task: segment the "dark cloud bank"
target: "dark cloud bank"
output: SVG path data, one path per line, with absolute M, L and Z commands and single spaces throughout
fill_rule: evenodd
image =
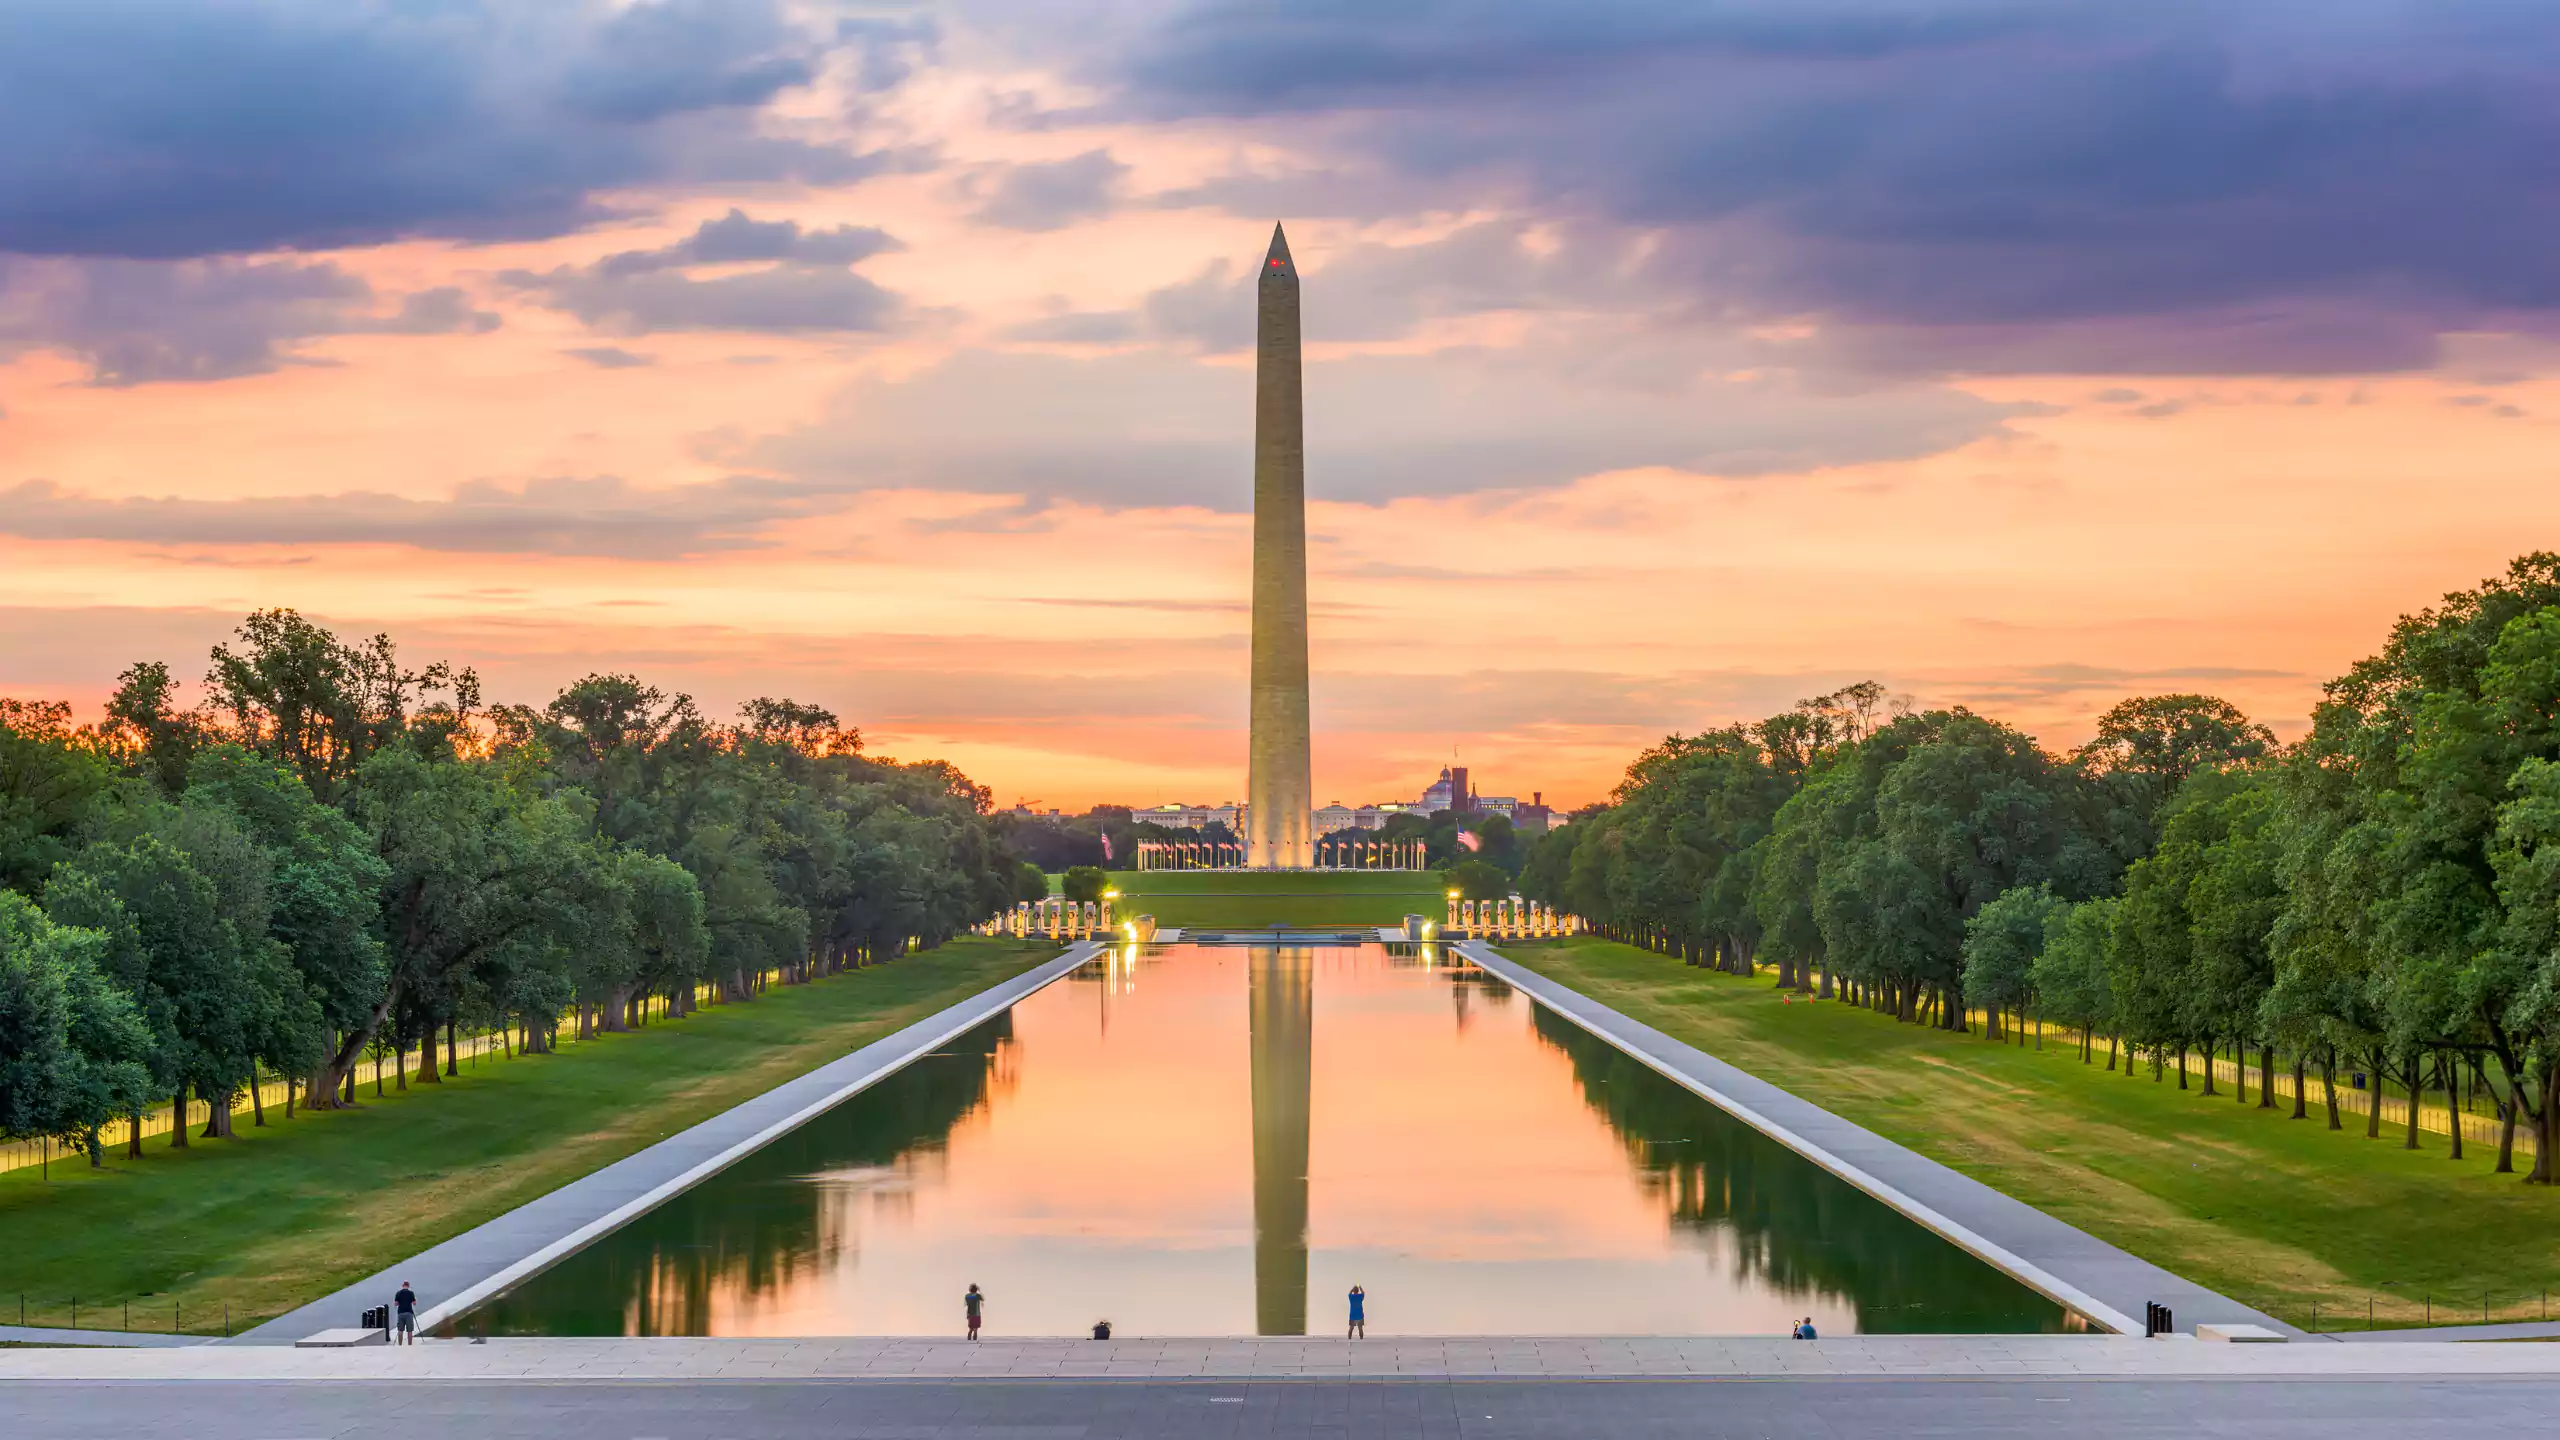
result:
M 0 251 L 155 259 L 286 249 L 325 249 L 419 235 L 484 241 L 560 235 L 602 218 L 596 193 L 663 182 L 794 180 L 841 183 L 882 168 L 887 159 L 758 134 L 756 111 L 786 91 L 808 84 L 839 43 L 894 52 L 913 39 L 895 28 L 817 35 L 790 21 L 780 0 L 649 0 L 622 7 L 589 0 L 451 0 L 447 3 L 365 4 L 336 0 L 170 4 L 170 0 L 11 0 L 0 12 Z
M 1278 204 L 1356 213 L 1474 205 L 1503 194 L 1530 212 L 1667 232 L 1661 274 L 1684 289 L 1769 313 L 1822 315 L 1842 361 L 1901 369 L 2346 371 L 2429 364 L 2444 329 L 2545 323 L 2560 303 L 2560 188 L 2548 180 L 2560 130 L 2560 8 L 2534 0 L 2281 0 L 2215 6 L 2088 0 L 1405 0 L 1200 0 L 1162 9 L 1152 26 L 1080 52 L 1114 114 L 1153 121 L 1262 118 L 1318 155 L 1316 169 L 1235 176 L 1188 196 L 1256 214 Z

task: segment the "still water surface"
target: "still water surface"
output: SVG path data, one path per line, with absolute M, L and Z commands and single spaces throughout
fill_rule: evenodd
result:
M 1377 946 L 1315 949 L 1163 947 L 1100 960 L 496 1300 L 482 1311 L 492 1335 L 815 1335 L 956 1333 L 967 1284 L 985 1289 L 988 1335 L 1073 1335 L 1108 1317 L 1122 1334 L 1292 1334 L 1340 1330 L 1350 1286 L 1365 1286 L 1373 1334 L 1777 1334 L 1808 1314 L 1825 1334 L 2078 1329 L 2068 1313 L 1466 964 Z

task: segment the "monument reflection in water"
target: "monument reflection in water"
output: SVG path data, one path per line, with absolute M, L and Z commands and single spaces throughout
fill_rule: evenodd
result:
M 1825 1333 L 2075 1330 L 2071 1315 L 1479 972 L 1426 947 L 1397 953 L 1378 946 L 1334 949 L 1169 948 L 1099 961 L 495 1301 L 463 1324 L 498 1334 L 784 1335 L 958 1333 L 965 1286 L 985 1288 L 989 1335 L 1078 1335 L 1104 1317 L 1126 1335 L 1338 1333 L 1349 1286 L 1366 1286 L 1373 1334 L 1778 1334 L 1809 1313 Z

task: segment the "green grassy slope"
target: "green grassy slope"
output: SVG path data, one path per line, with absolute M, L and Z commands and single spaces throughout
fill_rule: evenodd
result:
M 0 1321 L 15 1322 L 22 1293 L 31 1323 L 65 1325 L 77 1295 L 84 1327 L 115 1326 L 119 1301 L 134 1301 L 137 1325 L 167 1330 L 175 1301 L 190 1332 L 219 1331 L 226 1302 L 236 1330 L 328 1293 L 1026 969 L 1057 952 L 1042 944 L 967 937 L 934 951 L 799 987 L 776 987 L 752 1001 L 577 1044 L 556 1055 L 484 1061 L 451 1080 L 379 1098 L 360 1090 L 361 1109 L 240 1123 L 238 1141 L 201 1141 L 176 1152 L 155 1138 L 138 1162 L 115 1152 L 104 1171 L 56 1162 L 47 1182 L 32 1167 L 0 1174 Z
M 2478 1323 L 2484 1302 L 2495 1320 L 2538 1319 L 2546 1287 L 2560 1291 L 2560 1192 L 2491 1173 L 2495 1146 L 2468 1145 L 2465 1160 L 2450 1160 L 2446 1136 L 2424 1135 L 2414 1153 L 2388 1125 L 2381 1140 L 2365 1140 L 2360 1116 L 2331 1133 L 2316 1103 L 2308 1119 L 2235 1101 L 2226 1087 L 2216 1098 L 2103 1067 L 2104 1050 L 2087 1066 L 2055 1037 L 2042 1052 L 1914 1026 L 1837 1003 L 1784 1002 L 1771 983 L 1698 970 L 1635 948 L 1586 939 L 1504 951 L 1524 965 L 2171 1270 L 2307 1327 L 2316 1301 L 2323 1329 L 2362 1327 L 2370 1303 L 2379 1324 Z

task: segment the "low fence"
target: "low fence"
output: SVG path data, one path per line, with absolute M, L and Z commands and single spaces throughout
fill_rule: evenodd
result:
M 365 1058 L 353 1068 L 357 1091 L 370 1087 L 378 1094 L 406 1079 L 409 1084 L 438 1083 L 418 1080 L 417 1049 Z M 41 1139 L 0 1143 L 0 1172 L 65 1163 L 87 1163 L 80 1149 Z M 513 1050 L 512 1032 L 505 1026 L 491 1030 L 457 1035 L 453 1050 L 457 1070 L 466 1070 Z M 260 1106 L 282 1113 L 289 1085 L 300 1086 L 304 1077 L 260 1076 L 254 1104 L 246 1086 L 231 1104 L 236 1126 Z M 141 1132 L 145 1139 L 169 1134 L 175 1120 L 174 1106 L 165 1102 L 142 1113 Z M 101 1148 L 111 1152 L 131 1145 L 133 1122 L 126 1116 L 100 1127 Z M 187 1103 L 187 1125 L 200 1129 L 212 1119 L 212 1102 L 196 1097 Z M 694 987 L 695 1008 L 705 1008 L 716 1001 L 719 983 L 707 980 Z M 566 1049 L 577 1043 L 574 1027 L 564 1023 L 553 1048 Z M 754 977 L 758 989 L 790 973 L 778 967 Z M 664 1016 L 664 996 L 651 996 L 651 1017 Z M 438 1066 L 441 1075 L 446 1051 L 439 1037 Z
M 2387 1282 L 2377 1288 L 2326 1290 L 2249 1300 L 2250 1304 L 2273 1313 L 2283 1313 L 2307 1330 L 2322 1334 L 2437 1327 L 2548 1322 L 2554 1317 L 2549 1290 L 2464 1292 Z
M 0 1323 L 55 1329 L 84 1329 L 94 1332 L 173 1335 L 228 1336 L 262 1322 L 268 1315 L 243 1313 L 235 1318 L 228 1303 L 190 1307 L 163 1294 L 129 1297 L 35 1296 L 22 1292 L 12 1296 L 0 1295 L 0 1306 L 14 1302 L 14 1310 L 0 1310 Z
M 59 1163 L 87 1163 L 82 1151 L 46 1139 L 0 1143 L 0 1172 Z M 385 1088 L 397 1082 L 404 1070 L 409 1083 L 437 1083 L 419 1080 L 415 1050 L 400 1056 L 387 1055 L 362 1061 L 353 1069 L 357 1088 Z M 245 1086 L 230 1106 L 235 1117 L 252 1115 L 259 1105 L 282 1114 L 289 1085 L 302 1086 L 303 1077 L 260 1076 L 255 1104 Z M 499 1030 L 481 1034 L 457 1036 L 455 1048 L 458 1067 L 471 1069 L 492 1053 L 503 1053 L 508 1044 Z M 143 1113 L 140 1133 L 145 1139 L 168 1134 L 173 1127 L 174 1106 L 164 1103 Z M 125 1116 L 100 1127 L 101 1148 L 111 1151 L 130 1145 L 134 1122 Z M 210 1122 L 213 1111 L 212 1103 L 198 1096 L 187 1103 L 187 1124 L 198 1129 Z M 439 1038 L 438 1063 L 440 1075 L 445 1050 Z M 558 1042 L 564 1048 L 574 1042 L 565 1032 Z
M 2494 1154 L 2503 1126 L 2497 1115 L 2466 1108 L 2456 1113 L 2439 1093 L 2420 1106 L 2420 1133 L 2450 1137 L 2454 1115 L 2459 1112 L 2465 1146 L 2481 1145 Z M 2384 1134 L 2397 1127 L 2405 1134 L 2409 1104 L 2405 1096 L 2378 1095 L 2374 1088 L 2357 1088 L 2351 1083 L 2355 1070 L 2341 1070 L 2335 1091 L 2343 1125 L 2349 1115 L 2362 1127 L 2379 1098 Z M 2253 1106 L 2266 1081 L 2259 1066 L 2216 1057 L 2211 1063 L 2216 1086 L 2237 1087 L 2244 1081 Z M 2040 1035 L 2047 1047 L 2078 1049 L 2080 1033 L 2032 1020 L 2025 1031 L 2030 1044 Z M 2533 1128 L 2520 1117 L 2514 1136 L 2514 1154 L 2520 1169 L 2528 1166 L 2537 1149 Z M 2325 1116 L 2326 1098 L 2320 1073 L 2315 1068 L 2305 1073 L 2306 1110 L 2317 1116 Z M 2275 1094 L 2288 1113 L 2295 1093 L 2290 1068 L 2279 1068 L 2274 1075 Z M 2017 1022 L 2014 1017 L 2002 1018 L 2002 1044 L 2016 1044 Z M 2203 1057 L 2189 1054 L 2190 1085 L 2202 1083 Z M 1971 1011 L 1967 1020 L 1977 1034 L 1983 1034 L 1983 1012 Z M 2137 1061 L 2129 1058 L 2137 1052 L 2122 1050 L 2123 1063 L 2149 1065 L 2147 1052 Z M 2110 1043 L 2102 1038 L 2093 1042 L 2092 1056 L 2104 1055 Z M 2165 1064 L 2164 1075 L 2175 1075 L 2174 1055 Z M 2367 1086 L 2376 1085 L 2376 1077 L 2366 1073 Z M 2216 1096 L 2223 1103 L 2237 1105 L 2239 1101 Z M 2093 1069 L 2106 1062 L 2093 1058 Z

